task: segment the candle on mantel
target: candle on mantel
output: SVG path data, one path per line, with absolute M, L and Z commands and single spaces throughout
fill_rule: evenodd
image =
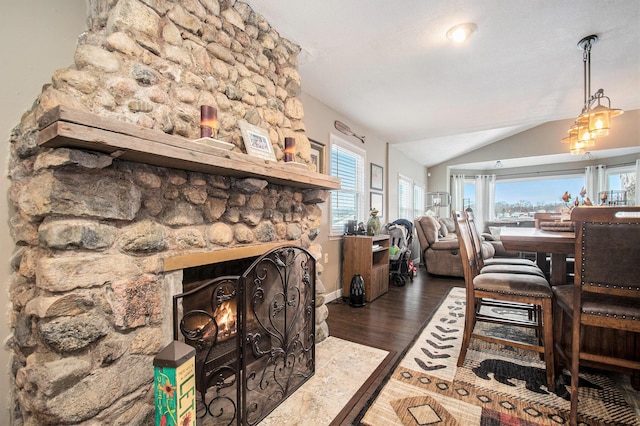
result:
M 217 112 L 216 108 L 208 105 L 201 105 L 200 134 L 202 138 L 209 137 L 216 137 L 218 125 Z
M 285 137 L 285 141 L 284 158 L 285 162 L 290 162 L 294 161 L 295 153 L 295 138 L 289 137 Z

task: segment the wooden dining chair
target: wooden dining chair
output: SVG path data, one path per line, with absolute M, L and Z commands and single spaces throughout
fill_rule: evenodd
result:
M 482 252 L 482 240 L 476 226 L 473 212 L 465 212 L 467 219 L 467 224 L 471 234 L 472 242 L 480 273 L 522 273 L 539 275 L 543 277 L 545 276 L 541 269 L 531 260 L 520 258 L 490 258 L 486 259 Z
M 572 231 L 574 230 L 572 222 L 568 221 L 562 222 L 562 213 L 556 212 L 552 213 L 546 212 L 536 212 L 534 215 L 535 228 L 545 230 L 568 231 Z M 536 253 L 536 265 L 544 271 L 547 276 L 550 276 L 552 257 L 549 253 Z M 566 278 L 568 284 L 573 281 L 574 260 L 573 256 L 567 256 L 562 260 L 566 265 Z
M 476 226 L 473 212 L 469 211 L 465 211 L 467 222 L 472 239 L 472 242 L 478 264 L 479 273 L 520 273 L 538 275 L 544 278 L 544 273 L 533 261 L 522 258 L 490 258 L 486 259 L 482 252 L 482 240 Z M 530 320 L 534 320 L 541 321 L 540 311 L 536 305 L 524 304 L 488 299 L 484 299 L 478 304 L 477 309 L 479 310 L 481 306 L 486 306 L 510 309 L 525 309 Z
M 471 339 L 475 338 L 537 352 L 544 356 L 548 389 L 552 391 L 555 379 L 554 368 L 552 322 L 552 291 L 547 281 L 538 275 L 506 273 L 479 273 L 479 266 L 473 246 L 472 239 L 465 212 L 456 210 L 453 214 L 455 222 L 465 280 L 466 294 L 465 323 L 462 343 L 457 365 L 461 367 L 464 362 Z M 512 303 L 527 304 L 539 307 L 542 314 L 541 320 L 531 319 L 512 319 L 482 311 L 478 308 L 483 299 L 487 299 Z M 496 323 L 533 329 L 537 331 L 538 343 L 533 343 L 486 335 L 474 329 L 478 322 Z
M 575 252 L 576 266 L 574 285 L 553 286 L 555 298 L 554 314 L 556 342 L 555 347 L 558 371 L 560 362 L 570 368 L 571 386 L 570 424 L 577 425 L 579 369 L 582 362 L 587 361 L 627 369 L 640 370 L 640 361 L 637 348 L 633 357 L 621 359 L 621 355 L 611 352 L 606 355 L 587 352 L 582 341 L 586 326 L 640 333 L 640 207 L 576 207 L 571 214 L 571 219 L 575 222 L 576 234 Z M 565 330 L 564 321 L 570 321 L 570 335 Z

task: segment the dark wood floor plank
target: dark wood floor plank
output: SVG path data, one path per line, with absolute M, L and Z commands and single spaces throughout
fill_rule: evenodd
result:
M 419 268 L 417 277 L 412 281 L 407 280 L 406 286 L 400 287 L 390 286 L 389 292 L 360 308 L 351 307 L 347 301 L 337 300 L 328 304 L 329 314 L 327 321 L 330 335 L 345 340 L 385 350 L 390 352 L 383 366 L 374 373 L 331 424 L 336 426 L 341 425 L 351 425 L 360 411 L 371 397 L 427 320 L 439 305 L 443 297 L 452 287 L 464 287 L 463 279 L 430 276 L 424 268 Z

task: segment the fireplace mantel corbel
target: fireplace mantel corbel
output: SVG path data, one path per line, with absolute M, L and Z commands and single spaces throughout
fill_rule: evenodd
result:
M 242 178 L 259 178 L 275 184 L 308 189 L 320 189 L 331 190 L 340 188 L 340 180 L 331 176 L 315 172 L 303 167 L 291 167 L 285 163 L 269 161 L 242 153 L 228 151 L 195 143 L 183 137 L 170 135 L 158 130 L 150 129 L 115 119 L 73 109 L 63 106 L 58 106 L 44 113 L 38 121 L 40 130 L 38 140 L 40 146 L 51 148 L 67 147 L 102 152 L 124 160 L 184 170 Z

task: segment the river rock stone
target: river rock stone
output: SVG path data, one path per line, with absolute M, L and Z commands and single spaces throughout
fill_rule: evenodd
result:
M 255 240 L 255 236 L 250 228 L 243 224 L 237 224 L 234 228 L 234 237 L 237 242 L 241 244 L 250 243 Z
M 45 297 L 38 297 L 33 299 L 28 302 L 25 308 L 25 313 L 41 318 L 45 318 L 63 316 L 73 316 L 85 313 L 92 309 L 96 305 L 90 296 L 81 294 L 68 293 L 61 296 Z
M 34 223 L 27 220 L 27 218 L 21 215 L 13 215 L 9 221 L 10 229 L 10 234 L 16 243 L 28 244 L 33 245 L 38 243 L 38 229 Z
M 202 214 L 193 204 L 185 202 L 179 201 L 178 202 L 167 205 L 163 213 L 162 222 L 169 226 L 183 226 L 201 224 L 205 221 Z
M 94 221 L 79 219 L 63 219 L 59 220 L 47 220 L 39 227 L 39 241 L 44 246 L 59 249 L 68 249 L 79 248 L 93 250 L 108 248 L 114 242 L 116 235 L 116 231 L 115 227 L 107 225 Z
M 156 324 L 162 319 L 161 304 L 161 294 L 159 291 L 157 279 L 155 275 L 146 275 L 131 279 L 125 279 L 111 282 L 111 291 L 108 295 L 114 318 L 114 325 L 118 328 L 124 330 L 138 327 L 148 324 Z
M 169 19 L 179 26 L 183 28 L 196 35 L 202 33 L 202 24 L 200 19 L 185 10 L 182 6 L 178 4 L 171 9 L 167 15 Z
M 74 357 L 70 357 L 44 363 L 37 363 L 34 365 L 28 365 L 25 370 L 27 380 L 34 385 L 38 392 L 42 392 L 45 396 L 50 397 L 54 396 L 71 387 L 88 375 L 91 371 L 91 363 L 81 358 Z
M 182 229 L 175 231 L 174 238 L 176 247 L 179 249 L 200 248 L 205 248 L 207 245 L 206 240 L 204 236 L 201 231 L 197 229 L 190 228 L 188 229 Z
M 88 255 L 51 258 L 41 257 L 38 262 L 37 270 L 36 285 L 45 290 L 54 292 L 69 291 L 79 288 L 101 287 L 114 280 L 122 279 L 123 277 L 140 275 L 141 271 L 139 266 L 135 263 L 131 257 L 124 255 L 100 255 L 90 254 Z
M 210 226 L 207 230 L 207 236 L 208 240 L 217 245 L 227 246 L 232 243 L 234 236 L 234 232 L 233 228 L 226 224 L 221 222 L 217 222 Z
M 274 225 L 270 222 L 261 222 L 256 228 L 256 236 L 257 240 L 264 243 L 274 241 L 276 238 L 276 231 Z
M 26 214 L 34 216 L 41 216 L 47 214 L 101 217 L 115 219 L 131 220 L 140 208 L 141 202 L 141 192 L 131 181 L 116 173 L 106 172 L 100 175 L 79 174 L 75 172 L 55 171 L 42 173 L 33 178 L 23 189 L 19 199 L 19 205 Z
M 135 0 L 120 0 L 112 10 L 107 21 L 106 29 L 108 33 L 121 31 L 132 36 L 133 40 L 141 37 L 151 40 L 157 39 L 159 35 L 160 22 L 160 18 L 156 12 L 142 3 Z
M 120 69 L 120 62 L 117 56 L 113 53 L 96 46 L 88 45 L 80 45 L 77 49 L 74 58 L 76 65 L 80 70 L 88 68 L 93 68 L 106 73 L 117 73 Z
M 287 225 L 287 227 L 286 236 L 287 240 L 299 240 L 301 236 L 302 232 L 299 224 L 293 223 L 291 223 Z
M 122 230 L 120 237 L 120 245 L 123 251 L 135 253 L 151 253 L 165 250 L 167 246 L 166 239 L 166 229 L 161 225 L 153 221 L 146 220 L 127 227 Z
M 39 170 L 47 168 L 54 168 L 71 165 L 77 165 L 89 169 L 102 169 L 111 165 L 113 160 L 110 156 L 99 153 L 63 148 L 43 152 L 38 156 L 34 165 L 34 170 Z
M 62 353 L 69 352 L 73 352 L 84 348 L 100 338 L 108 334 L 110 330 L 109 324 L 104 317 L 86 313 L 71 317 L 60 317 L 47 322 L 40 323 L 38 329 L 42 336 L 45 343 L 56 351 Z
M 227 204 L 225 200 L 218 198 L 209 197 L 204 204 L 203 209 L 204 215 L 207 221 L 213 222 L 219 219 L 225 212 Z
M 145 385 L 150 385 L 152 381 L 152 375 L 148 372 L 153 360 L 148 356 L 132 356 L 123 358 L 109 367 L 97 369 L 74 386 L 52 398 L 37 398 L 32 404 L 40 409 L 47 422 L 57 424 L 77 423 L 89 419 L 104 409 L 110 406 L 118 399 L 119 395 L 126 395 Z M 126 370 L 126 375 L 121 374 Z

